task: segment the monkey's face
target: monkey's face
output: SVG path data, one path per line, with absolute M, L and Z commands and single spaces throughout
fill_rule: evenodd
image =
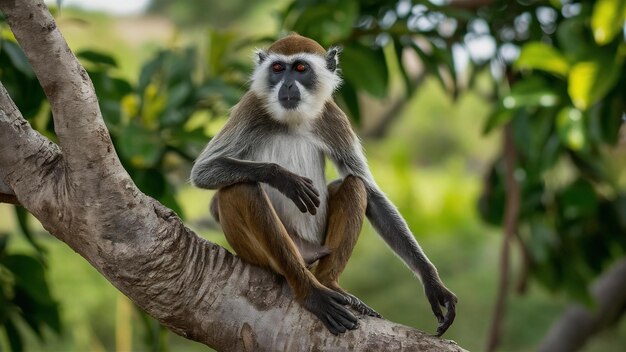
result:
M 285 110 L 292 110 L 297 108 L 302 98 L 301 91 L 311 92 L 315 90 L 316 76 L 309 62 L 300 59 L 290 62 L 285 62 L 281 60 L 274 61 L 269 65 L 268 80 L 269 87 L 271 91 L 277 91 L 276 94 L 278 102 Z
M 340 79 L 336 72 L 337 62 L 337 51 L 333 49 L 326 57 L 321 55 L 309 53 L 300 53 L 289 55 L 261 51 L 257 52 L 258 57 L 257 66 L 253 75 L 251 88 L 265 103 L 266 109 L 272 118 L 285 123 L 298 125 L 304 122 L 313 120 L 319 116 L 326 102 L 332 98 L 332 94 L 339 84 Z

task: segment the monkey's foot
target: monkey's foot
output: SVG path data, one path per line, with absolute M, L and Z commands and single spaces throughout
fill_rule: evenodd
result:
M 337 335 L 340 333 L 344 333 L 348 330 L 356 329 L 357 325 L 357 318 L 343 305 L 349 305 L 350 303 L 347 297 L 340 293 L 324 288 L 314 288 L 302 302 L 304 307 L 318 317 L 332 334 Z
M 347 298 L 349 302 L 349 306 L 361 314 L 378 318 L 382 318 L 382 315 L 381 315 L 363 302 L 355 296 L 346 292 L 343 293 Z

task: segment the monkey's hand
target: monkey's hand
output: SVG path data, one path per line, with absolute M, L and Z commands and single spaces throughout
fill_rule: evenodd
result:
M 425 292 L 434 314 L 437 318 L 439 323 L 436 336 L 442 336 L 452 324 L 456 316 L 455 309 L 458 299 L 451 291 L 447 289 L 441 281 L 436 280 L 434 281 L 425 282 Z M 444 317 L 441 308 L 442 306 L 446 308 L 447 311 Z
M 278 165 L 274 164 L 267 178 L 267 183 L 276 189 L 294 202 L 297 207 L 304 213 L 308 212 L 313 215 L 315 215 L 317 211 L 317 207 L 320 205 L 319 194 L 315 187 L 310 179 L 293 173 Z
M 333 335 L 337 335 L 340 333 L 344 333 L 348 330 L 352 330 L 357 328 L 357 318 L 344 306 L 350 303 L 348 299 L 341 293 L 322 287 L 314 287 L 303 300 L 302 305 L 319 318 Z

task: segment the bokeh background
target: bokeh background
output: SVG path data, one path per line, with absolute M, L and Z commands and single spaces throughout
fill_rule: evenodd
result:
M 625 34 L 626 0 L 475 1 L 457 0 L 280 0 L 276 1 L 160 0 L 69 0 L 48 2 L 67 41 L 91 75 L 118 154 L 140 189 L 175 210 L 197 234 L 227 247 L 226 241 L 207 211 L 212 192 L 192 188 L 188 183 L 188 170 L 204 144 L 222 127 L 230 109 L 247 89 L 254 48 L 263 47 L 292 30 L 315 39 L 325 46 L 342 45 L 341 69 L 345 81 L 336 96 L 362 138 L 374 176 L 400 210 L 447 285 L 459 298 L 456 322 L 445 335 L 469 350 L 534 351 L 567 308 L 577 304 L 593 311 L 602 306 L 610 313 L 594 322 L 594 332 L 579 348 L 584 351 L 623 351 L 626 345 L 626 326 L 622 318 L 626 305 L 626 291 L 610 302 L 598 303 L 590 293 L 590 285 L 599 278 L 626 281 L 626 277 L 607 277 L 607 270 L 626 256 L 625 144 L 620 134 L 626 103 Z M 29 351 L 201 351 L 207 348 L 170 333 L 138 309 L 77 254 L 50 235 L 23 209 L 0 203 L 0 350 Z M 437 325 L 418 282 L 367 224 L 341 283 L 389 319 L 433 333 Z M 0 19 L 0 79 L 33 126 L 55 140 L 50 109 L 25 58 L 6 23 Z M 337 174 L 329 165 L 329 179 Z

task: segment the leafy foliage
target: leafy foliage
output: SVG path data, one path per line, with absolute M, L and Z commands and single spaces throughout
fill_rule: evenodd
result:
M 616 145 L 626 103 L 623 93 L 626 89 L 624 26 L 626 0 L 577 1 L 525 1 L 453 2 L 440 7 L 439 2 L 409 0 L 369 1 L 319 1 L 295 0 L 282 15 L 284 26 L 316 39 L 326 45 L 339 43 L 347 47 L 341 61 L 346 82 L 339 94 L 356 121 L 360 119 L 357 95 L 362 91 L 378 99 L 387 95 L 390 66 L 398 65 L 408 95 L 421 81 L 413 79 L 403 58 L 410 52 L 419 57 L 427 73 L 435 76 L 453 98 L 465 90 L 474 88 L 478 77 L 489 77 L 493 88 L 489 98 L 494 104 L 493 112 L 484 127 L 485 133 L 494 132 L 506 124 L 513 126 L 519 158 L 515 173 L 522 190 L 519 233 L 531 256 L 531 275 L 547 288 L 564 290 L 575 297 L 587 298 L 587 284 L 613 261 L 625 255 L 624 239 L 626 216 L 622 203 L 625 195 L 617 180 L 619 175 L 607 171 L 610 160 L 607 151 Z M 503 161 L 500 155 L 491 167 L 479 205 L 482 217 L 488 222 L 501 227 L 506 196 Z M 339 26 L 331 13 L 335 7 L 343 20 Z M 565 174 L 566 182 L 552 182 L 556 174 Z M 389 46 L 397 55 L 382 55 Z
M 451 1 L 403 0 L 292 0 L 278 17 L 283 28 L 314 38 L 325 46 L 340 44 L 344 48 L 341 60 L 344 82 L 337 96 L 356 123 L 361 120 L 361 94 L 377 99 L 388 97 L 392 75 L 399 75 L 408 98 L 422 82 L 411 68 L 412 58 L 418 58 L 425 73 L 433 76 L 454 99 L 467 90 L 483 91 L 480 81 L 488 81 L 490 88 L 485 97 L 493 109 L 482 130 L 493 134 L 506 125 L 512 126 L 518 158 L 515 174 L 521 188 L 520 239 L 530 256 L 529 273 L 534 280 L 550 290 L 561 290 L 581 300 L 588 300 L 587 285 L 611 263 L 626 254 L 626 200 L 622 173 L 610 164 L 615 161 L 610 151 L 619 143 L 619 131 L 626 108 L 625 29 L 626 0 L 503 1 Z M 250 68 L 248 61 L 239 60 L 254 46 L 264 44 L 266 39 L 242 38 L 229 31 L 208 31 L 206 52 L 193 47 L 164 49 L 143 65 L 136 83 L 117 76 L 117 61 L 107 53 L 88 50 L 77 53 L 95 85 L 102 112 L 120 159 L 140 189 L 183 215 L 173 195 L 179 181 L 173 182 L 171 177 L 190 163 L 210 136 L 206 128 L 214 118 L 224 116 L 242 95 Z M 24 213 L 18 213 L 18 221 L 37 255 L 29 256 L 5 253 L 6 236 L 0 242 L 1 321 L 14 349 L 23 345 L 14 319 L 29 311 L 27 325 L 40 336 L 43 325 L 59 332 L 58 312 L 43 276 L 45 254 L 29 231 Z M 53 123 L 43 93 L 19 46 L 5 29 L 0 37 L 0 78 L 22 112 L 39 131 L 54 140 Z M 478 208 L 484 221 L 501 227 L 507 194 L 502 154 L 489 166 Z M 249 6 L 240 0 L 221 4 L 193 0 L 185 9 L 181 2 L 154 1 L 153 11 L 174 11 L 194 25 L 205 20 L 204 6 L 225 6 L 230 13 L 242 13 Z M 150 340 L 159 340 L 159 333 L 148 320 Z M 213 24 L 229 22 L 228 16 L 211 20 Z M 37 278 L 30 284 L 24 284 L 25 274 Z

